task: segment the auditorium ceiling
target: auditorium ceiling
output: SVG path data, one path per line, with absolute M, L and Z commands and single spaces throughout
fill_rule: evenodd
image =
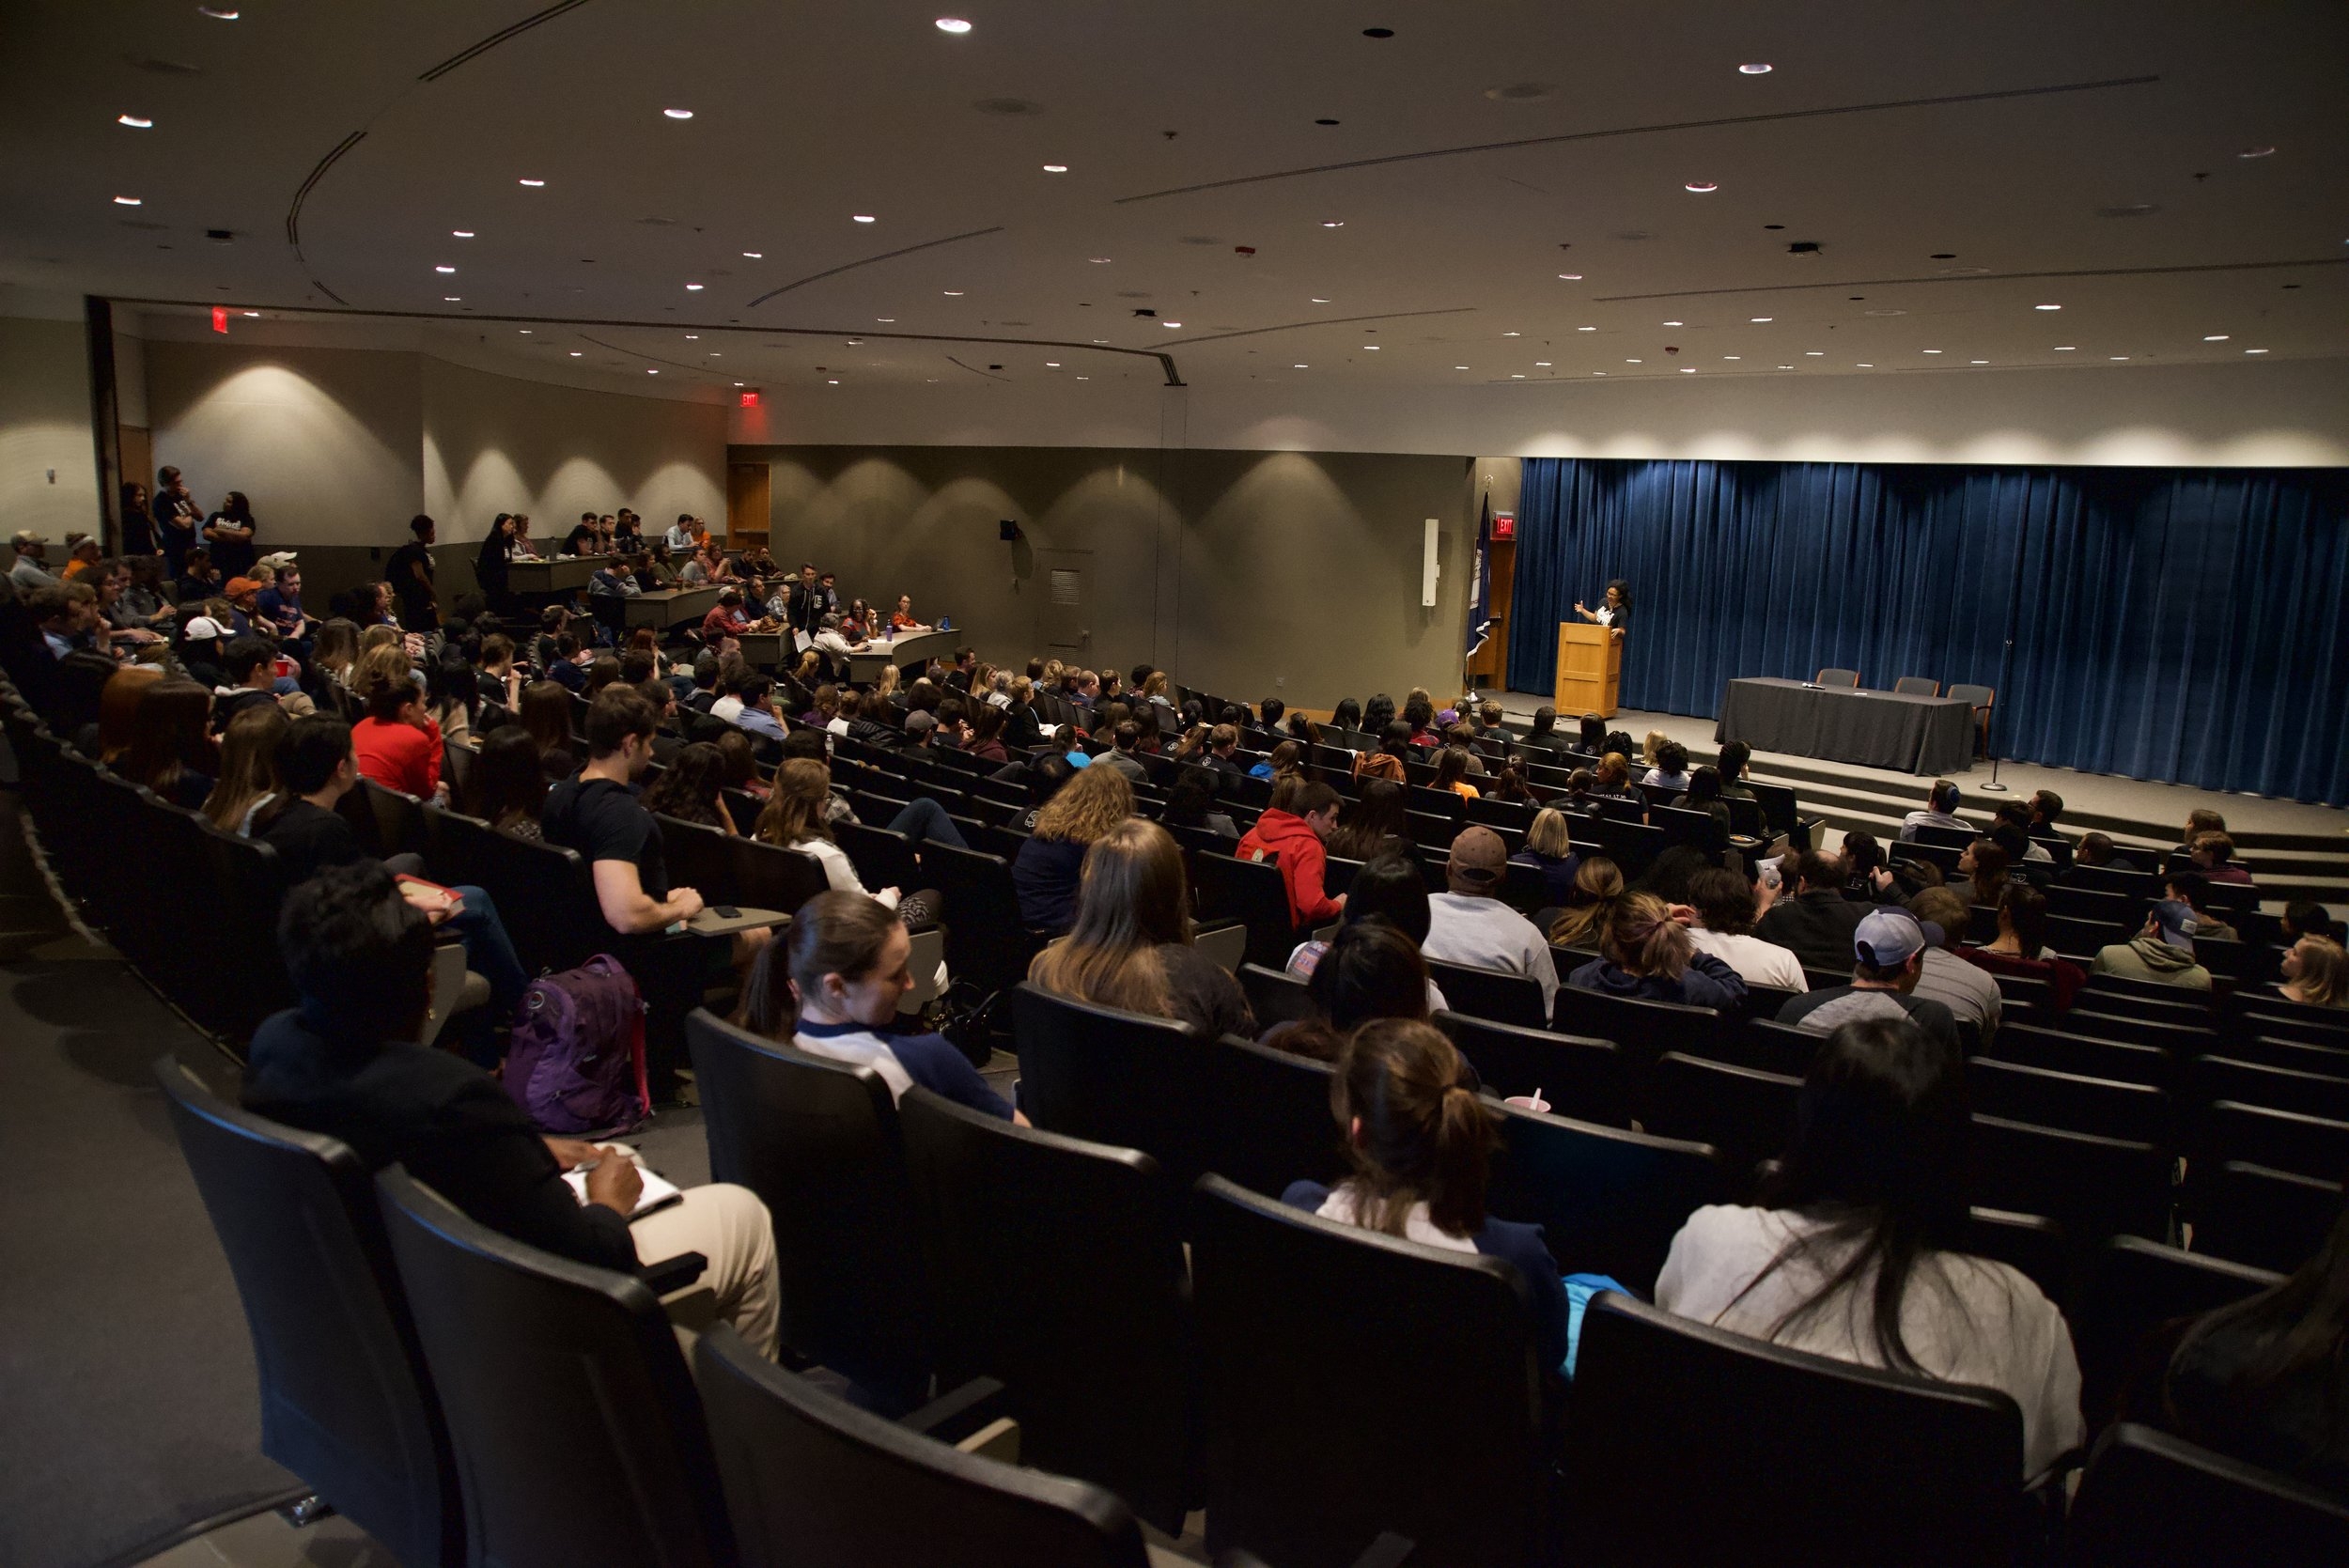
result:
M 747 386 L 1050 377 L 1149 383 L 1340 379 L 1394 388 L 1612 378 L 1948 374 L 2026 365 L 2131 366 L 2349 356 L 2349 8 L 2330 0 L 1800 4 L 1257 0 L 799 4 L 762 0 L 380 0 L 376 3 L 10 0 L 0 72 L 0 281 L 173 318 L 228 308 L 230 327 L 341 315 L 472 338 L 516 366 L 712 398 Z

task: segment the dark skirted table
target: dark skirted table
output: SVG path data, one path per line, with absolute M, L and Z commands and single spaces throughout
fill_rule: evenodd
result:
M 1716 742 L 1743 741 L 1755 750 L 1809 756 L 1859 766 L 1932 775 L 1968 770 L 1972 764 L 1975 736 L 1974 708 L 1968 700 L 1835 687 L 1779 678 L 1746 678 L 1728 681 L 1716 731 Z

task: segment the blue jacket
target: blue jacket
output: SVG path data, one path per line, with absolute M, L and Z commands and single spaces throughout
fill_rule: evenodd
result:
M 1707 953 L 1695 952 L 1678 983 L 1657 976 L 1635 977 L 1608 959 L 1598 959 L 1583 965 L 1567 974 L 1567 986 L 1620 996 L 1668 1001 L 1728 1011 L 1744 1002 L 1748 991 L 1743 978 L 1720 959 Z
M 1540 1225 L 1489 1219 L 1472 1239 L 1479 1254 L 1499 1259 L 1513 1265 L 1527 1283 L 1533 1316 L 1537 1355 L 1544 1369 L 1563 1370 L 1569 1348 L 1569 1304 L 1561 1275 L 1543 1240 Z M 1283 1203 L 1310 1212 L 1317 1211 L 1330 1195 L 1332 1188 L 1314 1181 L 1293 1182 L 1283 1194 Z

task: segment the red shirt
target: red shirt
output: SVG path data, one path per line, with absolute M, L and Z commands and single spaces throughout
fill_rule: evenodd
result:
M 1286 811 L 1267 810 L 1236 847 L 1236 858 L 1261 862 L 1268 855 L 1277 856 L 1277 867 L 1284 879 L 1293 924 L 1300 928 L 1325 924 L 1338 916 L 1344 908 L 1327 894 L 1324 885 L 1326 852 L 1319 837 L 1305 819 Z
M 703 636 L 707 639 L 727 636 L 739 636 L 748 629 L 751 623 L 739 607 L 716 606 L 706 615 L 702 628 Z
M 351 737 L 360 773 L 384 786 L 428 801 L 437 791 L 443 754 L 443 738 L 436 722 L 427 717 L 420 727 L 402 722 L 382 722 L 370 717 L 352 725 Z

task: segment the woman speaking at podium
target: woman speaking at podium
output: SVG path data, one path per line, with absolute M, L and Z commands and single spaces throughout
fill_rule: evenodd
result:
M 1626 581 L 1620 579 L 1610 580 L 1606 590 L 1602 605 L 1595 613 L 1578 600 L 1573 608 L 1580 618 L 1609 627 L 1620 642 L 1626 628 L 1629 601 Z

